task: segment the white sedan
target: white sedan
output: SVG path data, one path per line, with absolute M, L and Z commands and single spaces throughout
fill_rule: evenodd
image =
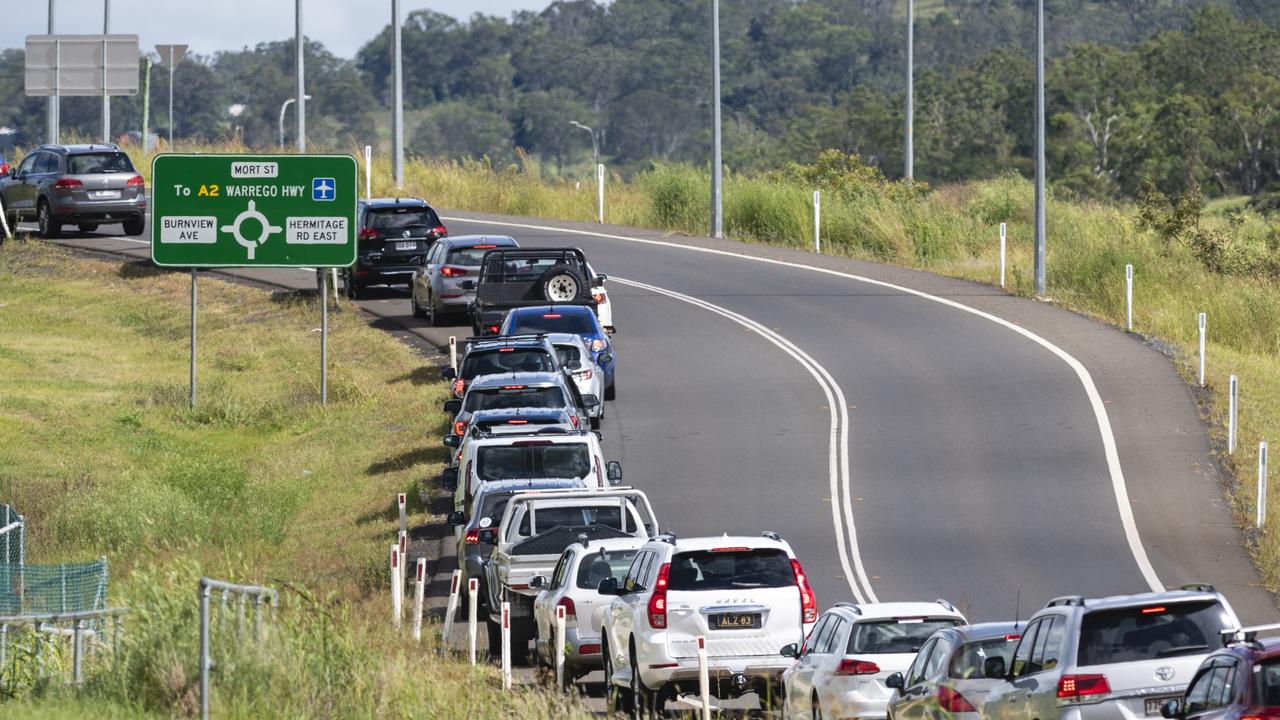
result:
M 604 415 L 604 372 L 593 360 L 591 353 L 579 335 L 567 333 L 554 333 L 547 336 L 548 341 L 554 346 L 560 367 L 572 377 L 581 395 L 593 395 L 603 401 L 588 412 L 593 424 L 598 426 Z

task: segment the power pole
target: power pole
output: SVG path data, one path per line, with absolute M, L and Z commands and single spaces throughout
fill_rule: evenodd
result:
M 402 188 L 404 180 L 403 114 L 403 89 L 400 8 L 400 0 L 392 0 L 392 72 L 393 76 L 392 125 L 393 176 L 396 187 Z
M 1034 271 L 1035 293 L 1040 297 L 1044 297 L 1046 293 L 1045 263 L 1046 259 L 1045 180 L 1045 110 L 1044 87 L 1044 15 L 1043 0 L 1037 0 L 1036 9 L 1036 27 L 1037 37 L 1035 121 L 1036 125 L 1035 206 L 1035 248 Z
M 105 90 L 106 44 L 104 40 L 103 47 L 104 81 L 104 90 L 102 98 L 102 139 L 105 144 L 111 142 L 110 123 L 110 97 Z M 104 36 L 109 34 L 110 0 L 103 0 L 104 7 L 103 22 L 103 32 Z
M 714 146 L 711 173 L 712 236 L 718 238 L 723 236 L 722 186 L 721 123 L 720 39 L 719 22 L 719 0 L 712 0 L 713 68 L 713 128 Z
M 305 118 L 305 105 L 306 101 L 305 85 L 304 48 L 305 43 L 303 31 L 303 0 L 295 0 L 296 16 L 296 83 L 297 144 L 298 150 L 301 154 L 306 151 Z
M 913 178 L 913 47 L 914 23 L 914 0 L 907 0 L 908 5 L 907 12 L 907 75 L 905 121 L 905 176 L 908 180 Z

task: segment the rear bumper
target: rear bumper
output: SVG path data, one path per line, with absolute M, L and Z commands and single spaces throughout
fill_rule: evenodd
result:
M 69 202 L 59 203 L 55 200 L 52 207 L 54 216 L 62 222 L 120 222 L 141 219 L 146 208 L 146 203 L 125 201 L 117 202 Z
M 413 265 L 356 265 L 352 270 L 354 277 L 362 284 L 383 284 L 410 285 L 417 267 Z
M 719 698 L 737 697 L 743 693 L 760 689 L 771 685 L 773 694 L 777 694 L 781 685 L 781 676 L 789 665 L 785 662 L 780 663 L 769 657 L 708 657 L 708 672 L 712 694 Z M 697 658 L 670 659 L 650 657 L 641 661 L 640 675 L 646 687 L 655 689 L 671 685 L 678 694 L 698 692 L 699 674 Z M 736 676 L 744 677 L 747 683 L 740 690 L 733 681 Z M 674 667 L 652 667 L 655 665 L 674 665 Z

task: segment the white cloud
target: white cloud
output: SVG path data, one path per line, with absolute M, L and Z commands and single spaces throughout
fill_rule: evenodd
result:
M 294 35 L 294 1 L 284 0 L 111 0 L 111 32 L 139 34 L 143 50 L 161 43 L 189 44 L 192 52 L 208 56 L 219 50 L 235 50 L 264 42 L 288 39 Z M 304 33 L 339 56 L 354 57 L 357 50 L 390 22 L 390 0 L 304 0 Z M 0 48 L 23 47 L 26 35 L 47 33 L 47 3 L 40 0 L 0 0 Z M 428 8 L 464 19 L 475 13 L 507 17 L 515 10 L 541 10 L 552 0 L 401 0 L 402 13 Z M 93 34 L 102 32 L 102 0 L 55 0 L 55 32 L 69 34 Z

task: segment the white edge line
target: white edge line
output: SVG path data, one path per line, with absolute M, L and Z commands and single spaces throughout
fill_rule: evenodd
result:
M 591 236 L 716 255 L 793 268 L 840 277 L 898 291 L 960 310 L 993 322 L 1015 332 L 1040 345 L 1061 359 L 1074 370 L 1088 397 L 1097 421 L 1122 526 L 1132 555 L 1150 589 L 1155 593 L 1165 590 L 1143 546 L 1133 514 L 1110 423 L 1099 393 L 1090 374 L 1083 364 L 1064 350 L 1041 336 L 1002 318 L 961 303 L 911 288 L 863 276 L 781 260 L 757 257 L 728 251 L 584 230 L 457 217 L 450 217 L 446 220 Z

